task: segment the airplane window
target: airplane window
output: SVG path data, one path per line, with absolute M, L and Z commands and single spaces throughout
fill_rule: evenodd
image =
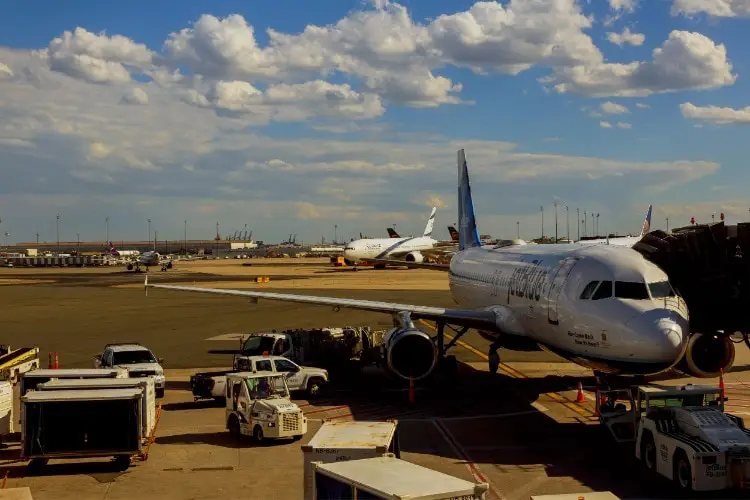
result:
M 648 287 L 650 290 L 652 298 L 660 298 L 677 296 L 675 292 L 668 281 L 663 281 L 661 282 L 649 283 Z
M 615 282 L 615 297 L 619 298 L 641 300 L 646 299 L 650 299 L 645 283 L 631 282 Z
M 612 297 L 612 281 L 602 281 L 600 285 L 595 292 L 591 298 L 591 300 L 597 300 Z
M 580 299 L 584 299 L 585 300 L 590 299 L 591 296 L 595 290 L 599 283 L 598 281 L 592 281 L 585 287 L 580 296 Z

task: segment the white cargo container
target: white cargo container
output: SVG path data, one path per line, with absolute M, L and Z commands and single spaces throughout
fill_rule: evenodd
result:
M 147 439 L 151 434 L 155 425 L 155 408 L 156 402 L 154 377 L 135 378 L 109 378 L 87 379 L 52 379 L 37 386 L 37 390 L 45 391 L 54 390 L 91 390 L 104 389 L 135 388 L 139 387 L 143 389 L 142 410 L 143 438 Z
M 529 500 L 622 500 L 610 492 L 589 492 L 587 493 L 559 494 L 531 496 Z
M 30 488 L 28 487 L 18 487 L 16 488 L 8 488 L 0 489 L 0 500 L 33 500 Z
M 361 498 L 389 500 L 485 500 L 489 485 L 485 483 L 475 483 L 461 479 L 389 456 L 330 463 L 313 462 L 313 499 L 344 498 Z
M 388 453 L 393 453 L 396 457 L 400 457 L 400 451 L 397 430 L 397 421 L 353 421 L 349 422 L 323 422 L 322 426 L 308 444 L 301 447 L 304 454 L 304 482 L 305 500 L 314 500 L 313 477 L 313 462 L 327 463 L 381 457 Z
M 14 432 L 13 405 L 13 387 L 11 383 L 7 381 L 2 381 L 0 384 L 0 442 L 2 442 L 3 437 Z
M 143 451 L 141 406 L 142 388 L 88 390 L 50 391 L 31 391 L 21 398 L 22 432 L 22 459 L 32 459 L 31 468 L 41 467 L 51 458 L 76 458 L 113 456 L 123 470 L 129 467 L 131 457 Z
M 105 369 L 42 369 L 32 370 L 22 374 L 21 381 L 21 390 L 20 395 L 23 396 L 30 390 L 34 390 L 38 384 L 49 381 L 54 378 L 61 379 L 82 379 L 105 378 L 128 378 L 128 370 L 120 368 L 107 368 Z

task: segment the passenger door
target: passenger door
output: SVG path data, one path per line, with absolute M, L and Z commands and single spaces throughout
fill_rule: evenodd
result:
M 270 360 L 264 359 L 265 360 L 260 360 L 255 362 L 255 370 L 258 371 L 274 371 Z
M 285 359 L 276 359 L 274 362 L 276 371 L 285 374 L 289 390 L 301 390 L 304 378 L 299 367 L 295 364 Z
M 559 325 L 559 312 L 558 308 L 560 296 L 566 282 L 573 268 L 580 259 L 577 257 L 568 257 L 561 261 L 548 292 L 548 302 L 547 306 L 548 312 L 548 324 Z

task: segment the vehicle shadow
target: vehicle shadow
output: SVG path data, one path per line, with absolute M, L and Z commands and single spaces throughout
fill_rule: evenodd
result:
M 214 432 L 179 434 L 166 436 L 160 436 L 156 438 L 155 443 L 161 445 L 181 445 L 204 444 L 228 448 L 241 448 L 274 447 L 287 445 L 292 442 L 290 439 L 266 439 L 259 443 L 247 435 L 237 438 L 231 435 L 227 430 L 218 432 Z

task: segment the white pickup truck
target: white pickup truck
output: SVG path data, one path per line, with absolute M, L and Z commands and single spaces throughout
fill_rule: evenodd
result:
M 127 370 L 130 378 L 154 376 L 155 380 L 155 392 L 157 398 L 163 398 L 166 384 L 164 372 L 162 365 L 163 359 L 155 357 L 149 349 L 135 342 L 124 343 L 106 344 L 102 354 L 94 356 L 94 368 L 123 368 Z
M 300 366 L 285 357 L 277 356 L 243 356 L 235 359 L 234 370 L 248 372 L 261 371 L 285 373 L 286 381 L 290 391 L 305 391 L 310 398 L 317 397 L 329 381 L 328 371 L 320 368 Z M 192 391 L 195 399 L 221 399 L 225 397 L 226 377 L 227 371 L 198 373 L 193 375 L 190 380 Z

